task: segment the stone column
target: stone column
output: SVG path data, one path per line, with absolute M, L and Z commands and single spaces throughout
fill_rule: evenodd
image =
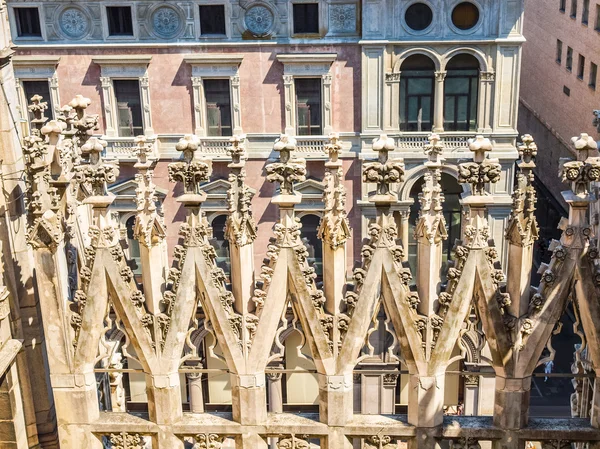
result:
M 400 99 L 400 82 L 401 72 L 389 72 L 385 74 L 384 95 L 384 131 L 391 133 L 399 132 L 400 127 L 399 122 L 400 113 L 399 109 Z
M 395 392 L 399 375 L 395 373 L 391 373 L 382 375 L 382 392 L 380 408 L 380 414 L 395 414 Z
M 494 106 L 493 104 L 492 89 L 495 77 L 495 74 L 492 70 L 487 72 L 480 72 L 477 117 L 477 133 L 492 133 L 491 120 L 491 115 Z
M 204 402 L 202 384 L 202 373 L 187 373 L 186 375 L 188 382 L 189 398 L 190 412 L 195 413 L 204 413 Z
M 267 374 L 269 399 L 268 404 L 269 404 L 268 411 L 272 413 L 283 413 L 283 400 L 282 383 L 282 379 L 283 373 L 274 373 L 272 372 Z
M 206 130 L 204 118 L 204 91 L 202 79 L 201 77 L 192 77 L 193 104 L 194 118 L 194 124 L 195 128 L 194 131 L 195 135 L 202 137 L 206 136 Z
M 241 117 L 242 119 L 241 109 L 240 102 L 241 104 L 240 81 L 239 75 L 236 71 L 236 74 L 231 77 L 231 92 L 232 108 L 231 112 L 232 118 L 233 135 L 239 135 L 243 134 Z
M 332 76 L 330 72 L 325 73 L 327 74 L 322 75 L 322 90 L 323 112 L 322 120 L 323 128 L 323 135 L 328 135 L 333 132 L 333 122 L 332 120 L 333 116 L 332 109 L 333 111 L 332 100 L 332 91 L 331 87 L 332 81 Z
M 152 124 L 152 120 L 150 99 L 149 88 L 149 79 L 146 73 L 145 75 L 139 78 L 142 114 L 144 130 L 144 136 L 153 136 L 154 132 Z
M 409 377 L 408 420 L 411 425 L 424 428 L 432 428 L 443 424 L 443 413 L 445 378 L 444 373 L 430 376 L 420 376 L 412 373 Z
M 446 73 L 446 71 L 436 71 L 435 74 L 434 114 L 433 132 L 444 132 L 444 84 Z
M 102 76 L 100 78 L 102 90 L 102 96 L 104 107 L 105 129 L 105 135 L 109 137 L 117 137 L 116 119 L 113 101 L 114 95 L 112 81 L 110 77 Z
M 409 240 L 410 238 L 409 233 L 410 225 L 409 221 L 410 213 L 410 206 L 406 206 L 400 210 L 400 216 L 401 220 L 399 233 L 404 251 L 403 257 L 403 261 L 408 261 L 408 254 Z
M 471 374 L 464 377 L 464 415 L 471 416 L 478 414 L 479 386 L 479 376 L 476 374 Z
M 264 424 L 267 418 L 266 413 L 266 385 L 264 373 L 246 374 L 241 374 L 231 373 L 232 401 L 233 419 L 241 424 L 254 425 Z
M 295 94 L 294 77 L 291 75 L 284 75 L 283 78 L 284 89 L 285 119 L 285 134 L 292 136 L 296 134 L 296 111 L 294 106 L 295 104 Z
M 352 419 L 353 413 L 353 397 L 352 372 L 341 375 L 330 375 L 318 374 L 319 396 L 319 413 L 320 421 L 331 426 L 344 426 Z
M 494 425 L 507 430 L 515 430 L 526 426 L 528 419 L 531 382 L 531 377 L 521 378 L 505 378 L 496 376 L 495 400 L 494 411 Z

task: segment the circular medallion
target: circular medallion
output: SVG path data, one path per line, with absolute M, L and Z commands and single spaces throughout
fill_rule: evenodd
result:
M 248 30 L 253 34 L 257 36 L 261 36 L 267 34 L 272 28 L 274 21 L 273 13 L 265 6 L 257 5 L 247 10 L 245 17 L 245 24 Z
M 61 29 L 68 37 L 75 38 L 81 38 L 87 33 L 89 24 L 88 19 L 82 11 L 76 8 L 69 8 L 62 12 L 59 22 Z
M 408 7 L 405 14 L 405 22 L 412 30 L 417 31 L 422 31 L 426 29 L 431 25 L 433 17 L 433 13 L 430 7 L 426 3 L 417 2 Z
M 474 4 L 469 2 L 461 2 L 453 9 L 451 17 L 453 25 L 460 30 L 467 30 L 471 29 L 477 25 L 479 21 L 480 15 L 478 7 Z
M 169 7 L 160 7 L 152 14 L 152 21 L 155 33 L 163 37 L 172 37 L 177 34 L 181 26 L 181 17 L 175 10 Z

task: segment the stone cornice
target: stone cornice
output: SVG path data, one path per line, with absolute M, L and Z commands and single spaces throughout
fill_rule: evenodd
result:
M 240 65 L 242 61 L 244 56 L 241 54 L 188 54 L 184 56 L 184 62 L 192 65 L 215 64 Z
M 13 65 L 18 66 L 56 66 L 60 61 L 61 57 L 59 56 L 33 55 L 17 55 L 12 58 Z
M 120 65 L 140 65 L 138 64 L 148 65 L 152 58 L 152 56 L 130 55 L 109 55 L 107 56 L 96 56 L 92 58 L 92 62 L 102 66 L 106 66 L 111 65 L 111 66 Z
M 327 63 L 332 64 L 337 58 L 337 53 L 297 53 L 295 54 L 279 54 L 275 57 L 278 61 L 284 64 L 299 64 L 312 63 L 310 64 L 319 63 Z

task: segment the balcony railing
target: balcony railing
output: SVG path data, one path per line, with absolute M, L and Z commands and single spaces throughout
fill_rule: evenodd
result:
M 107 145 L 103 154 L 107 159 L 116 159 L 122 161 L 135 161 L 136 157 L 133 152 L 133 148 L 135 147 L 135 137 L 107 137 L 103 136 L 102 139 L 106 141 Z M 147 142 L 154 144 L 154 151 L 157 155 L 156 146 L 156 138 L 151 138 L 147 138 Z
M 395 138 L 398 149 L 402 151 L 411 151 L 422 152 L 423 146 L 427 141 L 428 133 L 420 133 L 418 134 L 411 134 L 391 135 Z M 447 151 L 468 150 L 468 139 L 475 137 L 475 133 L 467 133 L 460 135 L 453 133 L 451 134 L 439 133 L 441 140 Z

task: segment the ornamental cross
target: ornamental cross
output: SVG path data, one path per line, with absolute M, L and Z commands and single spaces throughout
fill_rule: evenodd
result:
M 363 167 L 363 181 L 369 183 L 377 183 L 377 197 L 386 196 L 391 198 L 395 196 L 391 193 L 391 184 L 402 182 L 404 174 L 404 163 L 400 160 L 389 160 L 388 152 L 396 150 L 394 139 L 383 134 L 378 138 L 374 139 L 372 147 L 374 151 L 378 152 L 378 161 L 365 163 Z
M 460 163 L 458 167 L 459 171 L 458 182 L 461 183 L 471 184 L 472 195 L 481 196 L 486 196 L 485 185 L 488 183 L 495 183 L 499 181 L 501 172 L 501 165 L 494 160 L 487 159 L 485 153 L 493 149 L 490 139 L 478 134 L 474 139 L 469 139 L 469 148 L 473 153 L 473 162 Z
M 278 182 L 280 185 L 280 195 L 294 195 L 294 183 L 306 180 L 306 160 L 299 158 L 295 158 L 291 156 L 292 152 L 296 150 L 296 139 L 283 134 L 276 141 L 274 145 L 273 150 L 279 153 L 279 162 L 272 163 L 266 166 L 267 178 L 268 182 Z

